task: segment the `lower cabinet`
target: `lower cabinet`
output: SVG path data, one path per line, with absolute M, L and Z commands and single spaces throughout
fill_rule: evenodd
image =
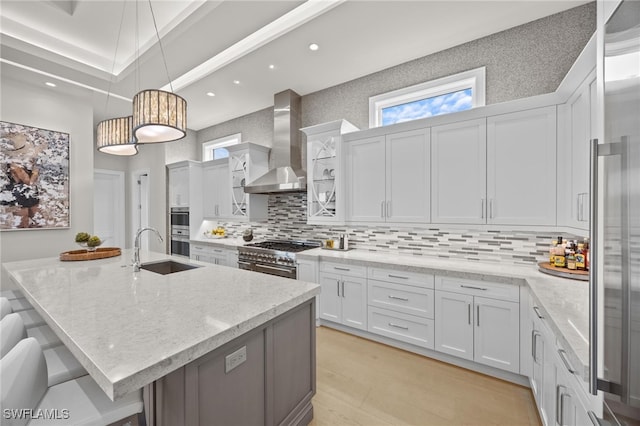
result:
M 352 267 L 340 264 L 329 264 L 324 262 L 320 264 L 319 281 L 321 292 L 319 299 L 319 318 L 327 320 L 363 330 L 367 330 L 367 290 L 366 269 L 359 267 Z
M 191 243 L 190 250 L 190 258 L 197 261 L 200 261 L 223 266 L 237 267 L 237 249 L 232 249 L 220 248 L 202 244 L 197 244 Z
M 518 288 L 514 285 L 460 280 L 436 276 L 435 307 L 435 350 L 519 374 L 519 302 L 474 295 L 478 293 L 496 297 L 502 296 L 519 301 Z M 452 289 L 460 292 L 445 291 L 441 289 Z

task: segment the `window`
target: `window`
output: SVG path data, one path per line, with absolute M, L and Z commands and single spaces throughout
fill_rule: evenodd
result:
M 228 158 L 229 153 L 226 147 L 237 144 L 241 143 L 241 133 L 231 135 L 227 136 L 203 143 L 202 148 L 202 157 L 203 161 L 215 160 L 217 159 Z
M 369 101 L 370 120 L 369 127 L 377 127 L 470 109 L 479 106 L 485 105 L 485 66 L 476 69 L 371 97 Z

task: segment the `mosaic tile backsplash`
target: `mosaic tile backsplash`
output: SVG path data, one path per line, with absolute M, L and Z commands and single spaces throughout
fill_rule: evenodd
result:
M 411 255 L 435 256 L 445 258 L 462 258 L 470 260 L 504 262 L 519 264 L 531 264 L 548 259 L 548 249 L 551 241 L 561 235 L 565 238 L 582 239 L 572 235 L 560 233 L 518 231 L 457 229 L 425 225 L 420 227 L 394 226 L 371 226 L 363 225 L 353 226 L 307 225 L 306 220 L 307 193 L 269 195 L 268 222 L 262 223 L 211 222 L 211 226 L 219 225 L 225 227 L 230 237 L 241 237 L 243 231 L 249 227 L 253 228 L 254 236 L 260 238 L 306 240 L 324 240 L 336 237 L 342 233 L 348 234 L 350 246 L 361 250 L 380 251 L 389 251 Z

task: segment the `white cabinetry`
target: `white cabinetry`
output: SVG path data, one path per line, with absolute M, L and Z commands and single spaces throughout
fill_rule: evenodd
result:
M 439 351 L 487 365 L 516 373 L 519 373 L 519 288 L 513 285 L 475 281 L 437 276 L 435 280 L 435 349 Z
M 482 118 L 446 125 L 436 126 L 431 129 L 431 177 L 432 181 L 431 198 L 431 218 L 433 223 L 457 223 L 480 224 L 486 223 L 486 119 Z
M 268 201 L 268 195 L 264 194 L 248 194 L 244 192 L 244 186 L 265 174 L 268 170 L 268 158 L 269 148 L 264 146 L 251 143 L 241 143 L 243 144 L 234 145 L 227 147 L 229 154 L 229 166 L 231 190 L 231 217 L 237 220 L 248 221 L 266 221 L 267 217 Z
M 169 165 L 169 207 L 189 207 L 189 185 L 190 181 L 189 176 L 189 164 L 182 164 L 180 165 Z
M 221 160 L 214 160 L 202 163 L 203 183 L 203 217 L 206 219 L 214 219 L 229 218 L 231 215 L 231 196 L 229 162 L 226 158 Z
M 311 224 L 319 224 L 339 222 L 344 221 L 344 178 L 342 168 L 342 134 L 358 130 L 358 128 L 344 119 L 300 129 L 307 135 L 307 197 L 308 203 L 307 222 Z
M 346 220 L 352 222 L 399 222 L 426 223 L 430 221 L 430 175 L 429 171 L 430 145 L 429 129 L 409 131 L 368 138 L 351 140 L 345 144 L 345 157 L 347 212 Z
M 377 334 L 430 349 L 434 348 L 434 302 L 433 275 L 375 268 L 369 268 L 368 293 L 368 331 Z
M 550 106 L 487 118 L 487 224 L 524 225 L 556 225 L 556 106 Z
M 219 265 L 233 267 L 237 267 L 237 250 L 225 248 L 215 247 L 205 244 L 198 244 L 192 242 L 190 246 L 190 258 L 194 260 Z
M 352 265 L 320 262 L 319 283 L 321 287 L 319 302 L 319 318 L 359 329 L 366 330 L 367 326 L 367 297 L 366 268 Z

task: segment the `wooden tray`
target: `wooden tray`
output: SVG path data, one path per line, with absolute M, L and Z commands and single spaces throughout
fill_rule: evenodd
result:
M 98 248 L 94 251 L 89 251 L 85 249 L 75 250 L 60 253 L 60 261 L 81 261 L 101 259 L 106 258 L 118 256 L 121 254 L 121 249 L 116 247 L 106 247 L 102 248 Z
M 589 272 L 582 270 L 571 270 L 566 268 L 562 268 L 551 265 L 550 262 L 539 262 L 538 265 L 541 272 L 552 275 L 560 277 L 567 278 L 584 281 L 589 281 Z

